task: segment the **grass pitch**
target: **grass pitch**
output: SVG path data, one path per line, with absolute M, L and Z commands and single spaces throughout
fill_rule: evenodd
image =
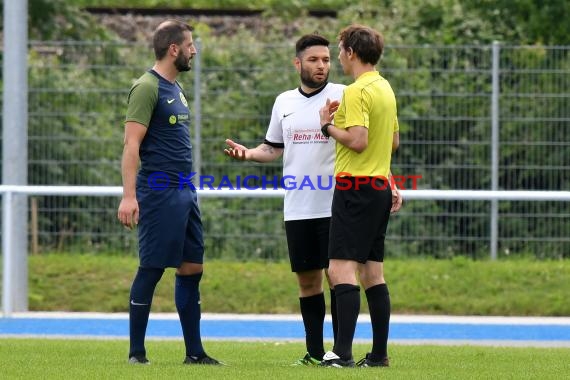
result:
M 560 379 L 570 374 L 570 348 L 539 348 L 460 346 L 411 346 L 394 344 L 390 346 L 391 368 L 364 368 L 344 369 L 293 367 L 289 365 L 304 354 L 304 344 L 296 342 L 255 342 L 205 341 L 205 348 L 210 355 L 227 363 L 225 367 L 197 366 L 185 366 L 181 364 L 184 358 L 184 346 L 181 340 L 147 342 L 148 357 L 152 362 L 150 366 L 131 365 L 127 363 L 128 344 L 126 340 L 78 340 L 26 339 L 17 338 L 13 339 L 0 339 L 0 357 L 1 379 L 161 379 L 174 378 L 213 379 L 289 379 L 293 380 L 308 379 L 443 379 Z M 369 348 L 369 344 L 357 344 L 354 348 L 355 360 L 360 359 Z
M 518 316 L 570 316 L 570 305 L 567 298 L 570 293 L 570 260 L 540 261 L 533 259 L 486 261 L 475 261 L 460 257 L 450 260 L 418 259 L 388 260 L 385 264 L 393 314 L 474 315 Z M 32 311 L 60 311 L 127 312 L 130 287 L 138 265 L 136 257 L 121 255 L 42 254 L 30 256 L 29 304 Z M 234 262 L 213 260 L 205 262 L 205 270 L 201 285 L 201 300 L 202 312 L 218 313 L 299 314 L 298 285 L 287 261 L 275 262 L 260 261 Z M 168 269 L 157 286 L 152 305 L 152 312 L 176 312 L 173 299 L 174 269 Z M 365 294 L 361 290 L 361 313 L 367 313 Z

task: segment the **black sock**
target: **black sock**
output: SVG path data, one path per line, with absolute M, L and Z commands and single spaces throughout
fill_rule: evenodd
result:
M 157 284 L 164 273 L 164 269 L 152 268 L 145 268 L 139 267 L 138 271 L 132 284 L 130 293 L 129 312 L 129 322 L 130 344 L 129 357 L 136 355 L 145 356 L 146 352 L 144 343 L 149 316 L 154 292 Z
M 175 282 L 175 303 L 178 312 L 183 333 L 186 350 L 186 356 L 194 356 L 199 358 L 205 355 L 201 340 L 200 327 L 201 312 L 200 301 L 199 284 L 203 273 L 189 275 L 176 275 Z
M 320 360 L 324 355 L 323 329 L 325 314 L 325 302 L 324 293 L 320 293 L 312 296 L 299 298 L 301 312 L 305 329 L 307 350 L 310 356 Z
M 337 308 L 338 326 L 337 339 L 333 348 L 333 352 L 338 355 L 341 359 L 346 360 L 352 359 L 352 345 L 358 316 L 360 309 L 360 287 L 350 284 L 339 284 L 334 287 L 336 298 Z
M 379 361 L 386 357 L 387 357 L 387 345 L 389 329 L 389 324 L 391 309 L 389 292 L 386 284 L 380 284 L 371 287 L 365 291 L 369 308 L 373 334 L 373 344 L 370 356 L 370 360 L 375 361 Z
M 336 297 L 334 289 L 330 289 L 330 304 L 332 321 L 332 325 L 334 342 L 336 342 L 338 328 L 338 324 Z

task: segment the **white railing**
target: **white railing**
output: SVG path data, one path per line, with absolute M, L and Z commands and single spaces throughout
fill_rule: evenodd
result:
M 25 257 L 28 252 L 15 252 L 12 231 L 14 210 L 13 203 L 14 195 L 42 195 L 75 196 L 81 195 L 98 196 L 121 196 L 123 187 L 117 186 L 32 186 L 0 185 L 0 193 L 3 197 L 2 234 L 3 276 L 2 299 L 2 308 L 5 316 L 10 316 L 13 311 L 13 303 L 16 297 L 27 297 L 27 294 L 19 294 L 18 289 L 14 289 L 13 278 L 25 276 L 27 272 L 23 273 L 16 273 L 12 270 L 14 261 L 18 256 Z M 476 190 L 402 190 L 402 194 L 405 201 L 418 200 L 430 200 L 501 201 L 558 201 L 565 202 L 570 201 L 570 191 L 498 191 Z M 227 198 L 242 197 L 258 198 L 263 197 L 283 197 L 286 192 L 282 189 L 269 189 L 244 190 L 222 189 L 218 190 L 198 189 L 199 197 Z M 490 241 L 491 247 L 496 246 L 498 241 Z
M 404 200 L 468 200 L 489 201 L 493 200 L 528 201 L 570 201 L 570 191 L 526 191 L 460 190 L 433 190 L 429 189 L 421 190 L 401 190 Z M 97 196 L 120 196 L 122 192 L 122 186 L 34 186 L 0 185 L 0 194 L 47 195 L 72 196 L 84 195 Z M 198 189 L 197 191 L 200 197 L 219 198 L 249 197 L 256 198 L 283 197 L 285 193 L 285 189 L 256 189 L 252 190 L 242 189 Z

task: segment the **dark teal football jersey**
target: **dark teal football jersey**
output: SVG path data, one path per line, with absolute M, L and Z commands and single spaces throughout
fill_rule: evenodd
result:
M 139 153 L 141 162 L 141 167 L 138 174 L 138 184 L 145 184 L 149 175 L 157 172 L 166 173 L 169 179 L 169 187 L 177 187 L 180 176 L 188 177 L 192 171 L 192 148 L 190 140 L 190 114 L 188 103 L 178 82 L 171 83 L 153 70 L 149 70 L 135 82 L 129 93 L 126 120 L 137 122 L 147 127 L 147 132 L 141 144 Z

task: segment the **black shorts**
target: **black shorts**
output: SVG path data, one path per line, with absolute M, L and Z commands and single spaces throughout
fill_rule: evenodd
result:
M 329 239 L 330 217 L 324 218 L 285 221 L 285 227 L 291 268 L 293 272 L 300 272 L 328 268 L 328 243 Z
M 355 186 L 354 177 L 343 177 L 343 182 L 351 181 L 353 186 L 343 186 L 344 190 L 335 187 L 332 206 L 332 214 L 329 243 L 329 259 L 336 259 L 351 260 L 363 263 L 369 260 L 383 262 L 384 258 L 384 244 L 392 201 L 391 187 L 385 185 L 382 179 L 370 179 L 377 182 L 373 185 L 360 183 L 357 190 Z

